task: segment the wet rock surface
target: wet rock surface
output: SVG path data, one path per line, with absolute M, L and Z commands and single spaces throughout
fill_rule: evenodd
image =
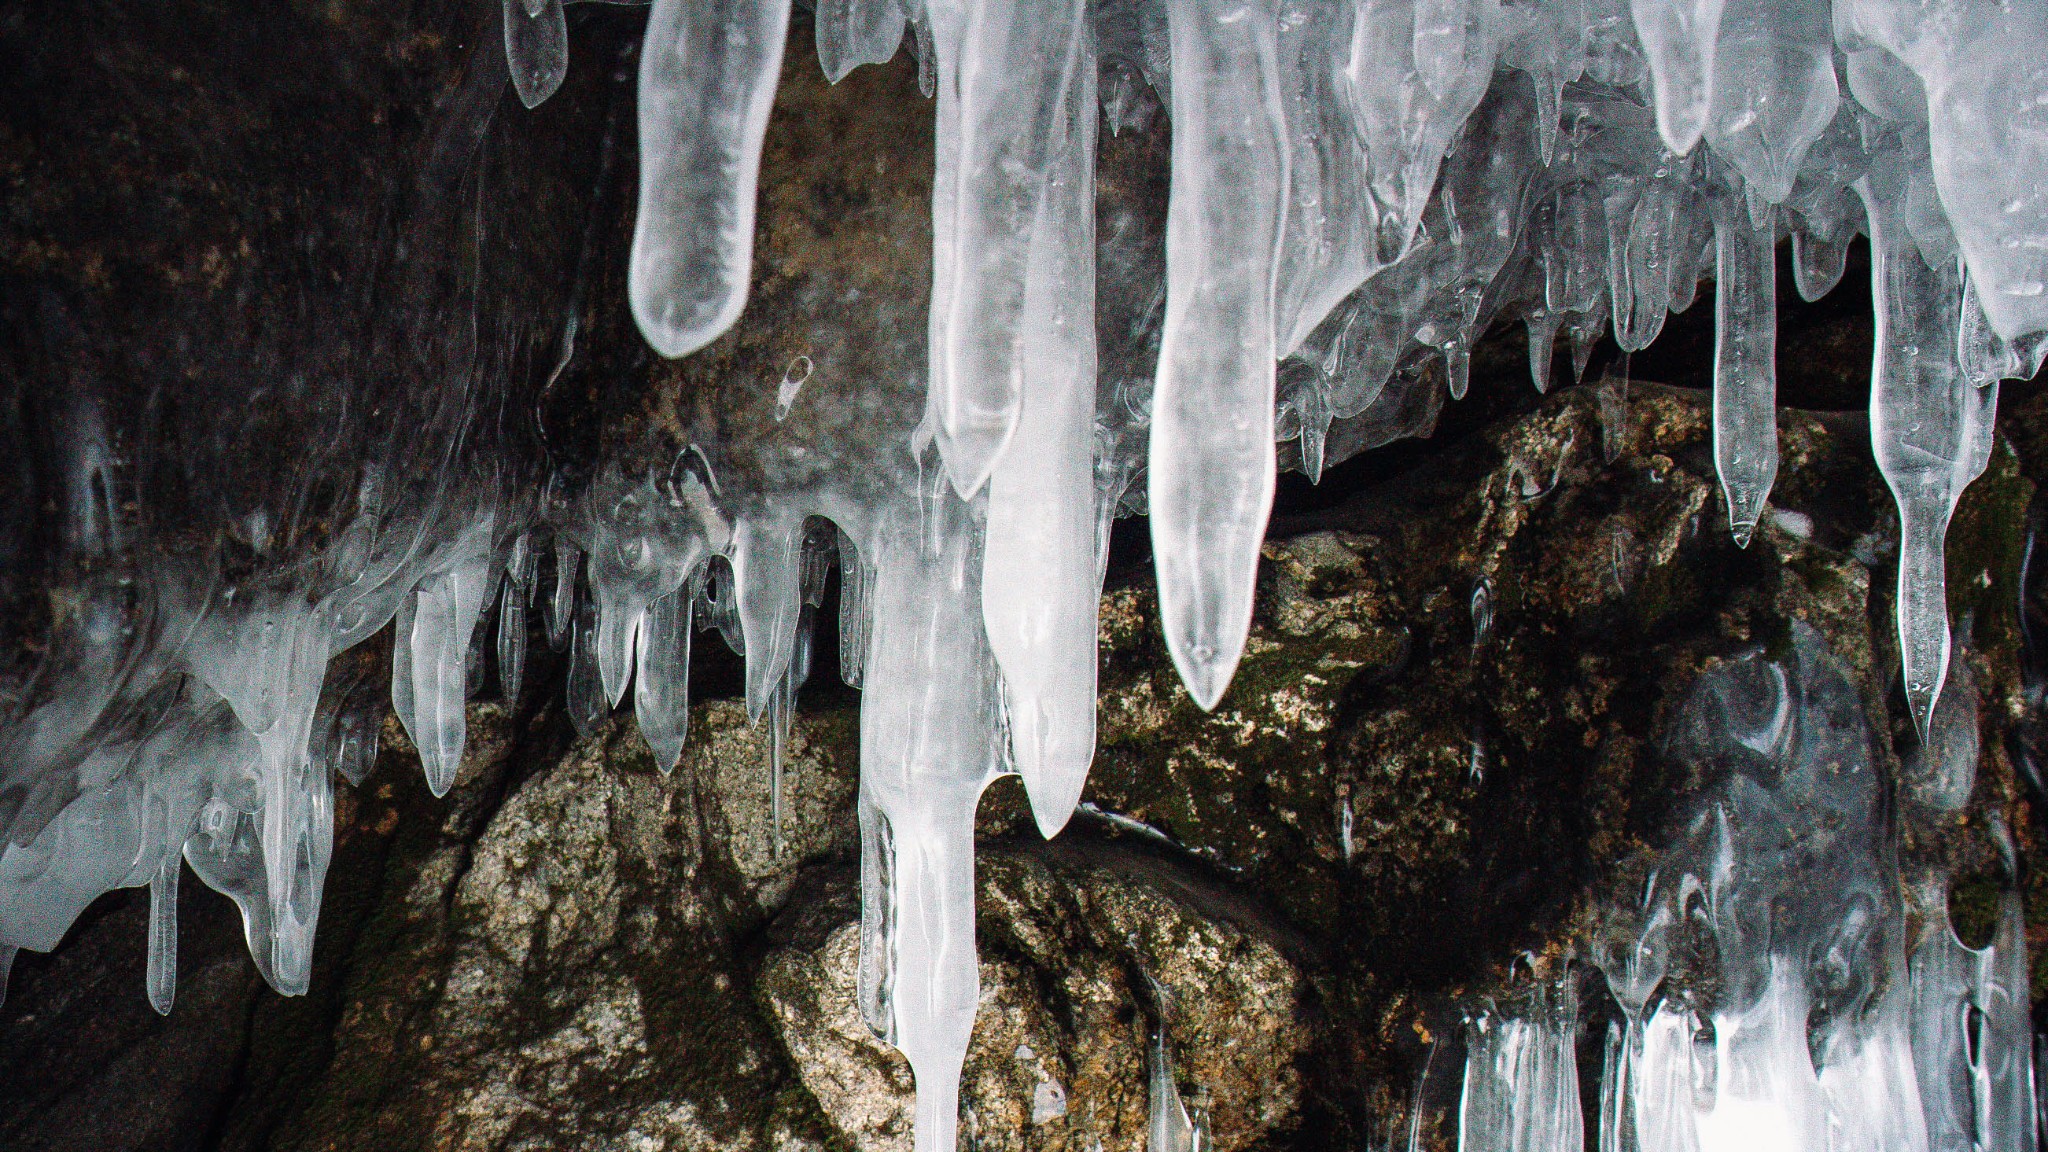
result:
M 1587 948 L 1595 898 L 1653 850 L 1688 786 L 1659 755 L 1659 733 L 1698 672 L 1744 652 L 1786 644 L 1794 620 L 1817 628 L 1863 689 L 1893 765 L 1913 744 L 1890 692 L 1889 513 L 1855 417 L 1784 413 L 1787 468 L 1773 514 L 1746 551 L 1725 535 L 1696 393 L 1612 383 L 1573 389 L 1449 446 L 1426 465 L 1292 523 L 1268 545 L 1255 633 L 1237 684 L 1215 714 L 1200 714 L 1179 688 L 1157 638 L 1148 581 L 1132 575 L 1105 592 L 1102 747 L 1083 814 L 1058 842 L 1039 841 L 1014 780 L 998 780 L 983 799 L 979 921 L 983 1002 L 963 1087 L 963 1126 L 983 1148 L 1142 1148 L 1156 1040 L 1218 1149 L 1346 1147 L 1402 1125 L 1423 1066 L 1450 1065 L 1459 1012 L 1516 989 L 1516 959 L 1552 975 Z M 662 777 L 626 714 L 576 740 L 545 669 L 523 705 L 472 704 L 470 753 L 447 800 L 427 797 L 400 729 L 388 725 L 379 770 L 348 797 L 314 992 L 292 1001 L 259 989 L 224 901 L 190 889 L 179 1009 L 158 1022 L 140 995 L 140 901 L 110 897 L 53 956 L 25 958 L 0 1019 L 8 1147 L 384 1149 L 908 1147 L 911 1076 L 857 1011 L 856 697 L 821 685 L 806 695 L 791 730 L 780 841 L 769 807 L 768 734 L 729 699 L 699 705 L 683 765 Z M 2002 732 L 2022 714 L 2011 581 L 2030 482 L 2003 448 L 1959 518 L 1950 559 L 1959 615 L 1969 615 L 1987 748 L 1969 813 L 1908 840 L 1959 869 L 1966 934 L 1972 875 L 1996 885 L 1994 823 L 2029 827 Z M 1424 1141 L 1443 1135 L 1444 1076 L 1426 1083 Z
M 1194 708 L 1165 658 L 1141 527 L 1122 536 L 1103 601 L 1101 745 L 1082 814 L 1056 843 L 1040 843 L 1014 780 L 983 797 L 979 919 L 983 1003 L 963 1086 L 963 1129 L 981 1149 L 1140 1150 L 1158 1041 L 1219 1151 L 1383 1147 L 1422 1099 L 1424 1144 L 1441 1143 L 1461 1013 L 1586 953 L 1595 901 L 1655 850 L 1689 785 L 1660 755 L 1661 732 L 1700 672 L 1811 624 L 1852 672 L 1893 773 L 1917 745 L 1898 696 L 1890 608 L 1897 526 L 1859 415 L 1783 410 L 1775 508 L 1746 550 L 1727 537 L 1702 393 L 1607 379 L 1536 398 L 1514 355 L 1480 349 L 1470 401 L 1445 407 L 1438 437 L 1370 453 L 1280 507 L 1267 550 L 1253 636 L 1236 683 L 1213 715 Z M 178 1008 L 160 1020 L 142 997 L 145 896 L 120 892 L 99 902 L 56 953 L 19 959 L 0 1018 L 0 1147 L 27 1149 L 907 1149 L 911 1076 L 857 1010 L 856 695 L 822 683 L 805 690 L 793 729 L 780 837 L 769 807 L 768 732 L 746 724 L 733 668 L 702 633 L 688 755 L 663 777 L 624 714 L 579 741 L 562 711 L 564 668 L 537 635 L 524 698 L 471 704 L 468 753 L 450 796 L 433 800 L 395 723 L 367 783 L 343 789 L 311 993 L 285 1001 L 260 985 L 226 901 L 184 885 Z M 354 318 L 317 239 L 376 227 L 380 190 L 449 155 L 423 128 L 452 100 L 508 101 L 501 78 L 470 81 L 481 17 L 428 4 L 402 24 L 363 7 L 284 5 L 249 27 L 213 8 L 188 29 L 144 25 L 127 47 L 96 54 L 93 31 L 131 7 L 91 3 L 49 20 L 0 7 L 0 30 L 25 66 L 3 69 L 15 204 L 0 238 L 12 374 L 41 381 L 79 342 L 118 353 L 104 367 L 145 397 L 178 343 L 245 329 L 261 314 Z M 799 354 L 829 389 L 836 374 L 922 380 L 931 118 L 907 58 L 829 88 L 795 51 L 767 151 L 756 294 L 742 325 L 699 357 L 658 372 L 622 315 L 631 161 L 615 122 L 637 17 L 579 5 L 569 85 L 530 120 L 498 119 L 492 204 L 521 239 L 502 284 L 579 285 L 567 300 L 508 293 L 507 311 L 548 316 L 521 351 L 549 387 L 503 407 L 511 424 L 532 417 L 564 470 L 676 436 L 746 389 L 761 405 Z M 1990 471 L 1971 489 L 1949 538 L 1951 610 L 1969 624 L 1985 757 L 1963 818 L 1905 827 L 1905 852 L 1955 867 L 1958 927 L 1980 940 L 2001 882 L 1998 829 L 2035 841 L 2041 692 L 2023 677 L 2022 606 L 2048 616 L 2048 579 L 2019 577 L 2035 484 L 2048 478 L 2045 395 L 2013 387 Z M 1156 235 L 1164 128 L 1104 145 L 1105 222 Z M 1867 313 L 1798 328 L 1807 399 L 1853 407 L 1868 358 Z M 226 339 L 189 392 L 315 421 L 242 388 L 289 355 Z M 138 121 L 84 99 L 74 60 L 158 96 Z M 1105 374 L 1144 375 L 1142 317 L 1105 321 Z M 49 611 L 13 551 L 10 618 Z M 349 323 L 305 323 L 329 345 L 389 349 Z M 1659 345 L 1674 358 L 1712 310 L 1703 301 Z M 2037 958 L 2048 953 L 2039 872 L 2029 878 Z M 308 170 L 357 174 L 299 198 Z M 582 343 L 565 360 L 559 319 L 574 313 Z M 33 406 L 5 434 L 34 434 Z

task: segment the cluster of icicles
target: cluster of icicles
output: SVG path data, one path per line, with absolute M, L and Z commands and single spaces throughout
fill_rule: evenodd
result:
M 1194 701 L 1216 706 L 1243 650 L 1278 455 L 1309 471 L 1428 423 L 1413 416 L 1465 390 L 1469 347 L 1494 320 L 1523 318 L 1540 389 L 1562 330 L 1579 366 L 1602 332 L 1642 349 L 1710 274 L 1716 289 L 1714 444 L 1734 533 L 1746 542 L 1775 481 L 1774 248 L 1789 233 L 1802 295 L 1832 288 L 1854 233 L 1871 237 L 1877 336 L 1871 421 L 1877 459 L 1900 504 L 1899 634 L 1910 710 L 1927 732 L 1951 666 L 1941 550 L 1951 510 L 1987 461 L 1999 378 L 2032 375 L 2048 343 L 2048 8 L 1985 0 L 1135 0 L 819 0 L 817 48 L 828 77 L 892 57 L 910 32 L 938 109 L 927 390 L 902 435 L 832 465 L 740 482 L 708 439 L 646 477 L 612 471 L 538 518 L 530 495 L 452 488 L 399 530 L 375 466 L 316 566 L 223 589 L 173 570 L 83 594 L 0 758 L 0 948 L 51 949 L 89 901 L 116 886 L 151 887 L 149 994 L 165 1010 L 173 997 L 178 861 L 239 904 L 256 964 L 279 991 L 304 991 L 332 833 L 332 780 L 368 771 L 381 715 L 375 679 L 336 657 L 396 620 L 390 698 L 439 794 L 462 761 L 465 704 L 488 664 L 516 699 L 532 602 L 570 656 L 570 713 L 586 728 L 627 697 L 664 770 L 682 754 L 692 625 L 716 626 L 745 658 L 748 711 L 781 728 L 810 664 L 810 623 L 834 563 L 842 571 L 841 672 L 861 698 L 862 1009 L 914 1067 L 922 1152 L 954 1146 L 958 1077 L 976 1012 L 972 817 L 982 789 L 1014 770 L 1047 836 L 1068 821 L 1094 753 L 1097 602 L 1111 517 L 1149 511 L 1166 640 Z M 759 158 L 787 37 L 790 0 L 655 0 L 639 62 L 640 205 L 628 279 L 633 315 L 663 355 L 686 356 L 729 328 L 745 304 Z M 1137 127 L 1162 107 L 1172 120 L 1171 189 L 1153 369 L 1139 379 L 1098 372 L 1094 168 L 1098 126 Z M 1815 977 L 1769 966 L 1754 990 L 1738 982 L 1714 1024 L 1725 1090 L 1697 1127 L 1702 1148 L 1739 1127 Z M 1617 992 L 1630 1015 L 1618 1057 L 1641 1144 L 1687 1145 L 1651 1119 L 1699 1095 L 1697 1017 Z M 1557 1038 L 1540 1021 L 1477 1031 L 1466 1128 L 1481 1146 L 1564 1148 L 1541 1119 L 1510 1106 L 1511 1131 L 1474 1125 L 1492 1077 L 1518 1102 L 1527 1084 L 1576 1073 L 1540 1051 Z M 511 82 L 530 107 L 560 85 L 569 55 L 562 0 L 504 0 Z M 1903 1053 L 1887 1033 L 1793 1085 L 1804 1119 L 1847 1084 L 1891 1092 Z M 2009 961 L 1923 949 L 1931 993 L 1988 1002 Z M 1725 849 L 1766 816 L 1732 800 L 1713 833 Z M 882 392 L 839 380 L 836 402 L 870 425 Z M 1707 899 L 1750 859 L 1738 843 L 1729 864 L 1694 868 Z M 1912 1152 L 1934 1128 L 1881 1124 L 1882 1144 Z M 785 377 L 775 419 L 826 392 Z M 1871 933 L 1902 923 L 1882 894 L 1860 914 Z M 1767 1051 L 1748 1077 L 1750 1012 Z M 1855 850 L 1882 855 L 1875 823 Z
M 1528 984 L 1512 1004 L 1483 1013 L 1469 1024 L 1459 1118 L 1461 1152 L 1581 1152 L 1587 1145 L 1577 1048 L 1588 1017 L 1606 1030 L 1597 1119 L 1597 1152 L 1740 1152 L 1865 1149 L 1874 1152 L 2030 1152 L 2038 1123 L 2025 928 L 2017 889 L 2003 893 L 1992 938 L 1983 949 L 1961 944 L 1949 920 L 1946 878 L 1924 864 L 1902 869 L 1883 831 L 1885 790 L 1858 696 L 1812 630 L 1797 624 L 1791 658 L 1782 665 L 1751 656 L 1708 672 L 1689 702 L 1673 743 L 1709 781 L 1678 841 L 1660 855 L 1639 898 L 1613 907 L 1594 950 L 1612 1009 L 1585 1012 L 1576 973 Z M 1907 767 L 1906 803 L 1924 817 L 1952 816 L 1968 796 L 1977 757 L 1974 687 L 1951 685 L 1929 742 Z

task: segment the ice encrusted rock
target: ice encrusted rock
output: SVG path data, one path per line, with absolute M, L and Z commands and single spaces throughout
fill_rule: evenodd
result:
M 2034 368 L 2048 327 L 2048 156 L 2032 131 L 2045 22 L 2026 6 L 1848 0 L 1826 22 L 1814 4 L 1695 0 L 1503 5 L 1486 0 L 1038 5 L 825 5 L 818 51 L 836 80 L 910 26 L 936 93 L 929 285 L 907 293 L 839 271 L 804 282 L 816 304 L 801 393 L 738 370 L 598 467 L 540 475 L 501 443 L 514 331 L 561 327 L 555 377 L 574 359 L 584 277 L 545 308 L 483 307 L 485 272 L 413 271 L 391 298 L 412 347 L 453 384 L 334 420 L 329 473 L 253 500 L 200 491 L 187 537 L 149 539 L 154 485 L 122 472 L 108 413 L 82 383 L 47 497 L 75 584 L 52 619 L 40 676 L 7 721 L 0 781 L 0 947 L 46 949 L 108 888 L 149 885 L 159 896 L 150 998 L 169 1002 L 178 859 L 239 904 L 257 966 L 282 991 L 305 991 L 332 833 L 333 776 L 358 773 L 359 712 L 332 707 L 330 660 L 394 622 L 392 701 L 438 793 L 463 763 L 467 699 L 495 651 L 502 685 L 523 683 L 525 601 L 546 587 L 550 637 L 568 646 L 571 721 L 589 733 L 630 690 L 664 768 L 685 754 L 688 630 L 701 618 L 743 653 L 747 713 L 784 734 L 829 565 L 844 567 L 842 668 L 863 682 L 870 1011 L 918 1069 L 920 1144 L 951 1146 L 955 1082 L 975 1015 L 972 822 L 982 787 L 1010 766 L 1024 774 L 1041 829 L 1056 832 L 1080 796 L 1094 745 L 1095 605 L 1108 517 L 1141 504 L 1151 514 L 1162 630 L 1193 703 L 1219 709 L 1246 650 L 1280 451 L 1311 474 L 1429 419 L 1470 384 L 1472 346 L 1494 320 L 1523 319 L 1539 386 L 1561 329 L 1580 354 L 1608 325 L 1625 350 L 1646 348 L 1712 265 L 1717 277 L 1716 449 L 1729 524 L 1741 538 L 1764 529 L 1774 476 L 1770 270 L 1781 228 L 1794 237 L 1800 291 L 1824 289 L 1858 228 L 1872 237 L 1877 330 L 1870 434 L 1901 513 L 1897 630 L 1909 710 L 1930 741 L 1952 658 L 1943 543 L 1948 521 L 1991 455 L 1998 377 Z M 790 5 L 657 0 L 638 58 L 640 201 L 625 293 L 643 333 L 667 357 L 713 349 L 753 287 L 754 224 Z M 501 35 L 447 103 L 447 135 L 428 150 L 429 222 L 392 212 L 413 251 L 482 251 L 484 214 L 454 205 L 507 78 L 530 107 L 565 83 L 567 17 L 547 0 L 495 8 Z M 1143 106 L 1142 81 L 1173 123 L 1166 219 L 1098 229 L 1093 185 L 1097 101 L 1118 129 Z M 1713 1007 L 1717 1043 L 1791 1078 L 1749 1104 L 1812 1118 L 1835 1086 L 1798 1084 L 1787 1022 L 1811 1005 L 1770 959 L 1753 995 Z M 1608 524 L 1597 585 L 1622 594 L 1679 548 Z M 1508 501 L 1540 502 L 1593 447 L 1591 436 L 1518 463 Z M 1154 300 L 1096 300 L 1149 245 L 1165 253 Z M 864 290 L 900 307 L 925 291 L 920 363 L 904 372 L 901 318 L 852 304 Z M 1104 356 L 1098 317 L 1137 316 L 1158 354 Z M 1843 1049 L 1843 1061 L 1888 1061 L 1882 1029 Z M 1667 1041 L 1691 1025 L 1675 1005 L 1641 1027 Z M 775 738 L 769 797 L 779 815 L 784 741 Z M 552 582 L 528 559 L 551 537 Z M 1490 742 L 1470 733 L 1475 772 Z

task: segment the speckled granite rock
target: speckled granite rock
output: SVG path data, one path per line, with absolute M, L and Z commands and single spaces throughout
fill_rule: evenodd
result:
M 1283 506 L 1267 550 L 1255 631 L 1237 683 L 1214 715 L 1193 708 L 1165 660 L 1143 547 L 1120 554 L 1105 594 L 1101 749 L 1082 816 L 1056 844 L 1039 844 L 1013 780 L 984 798 L 979 927 L 985 1000 L 967 1073 L 965 1129 L 982 1149 L 1139 1150 L 1152 1037 L 1162 1029 L 1183 1093 L 1205 1113 L 1218 1150 L 1385 1148 L 1425 1067 L 1423 1143 L 1443 1147 L 1459 1011 L 1511 988 L 1510 965 L 1563 972 L 1606 885 L 1658 842 L 1677 794 L 1656 745 L 1669 713 L 1701 669 L 1812 623 L 1856 676 L 1891 766 L 1913 743 L 1897 699 L 1889 616 L 1894 520 L 1859 417 L 1785 411 L 1777 507 L 1746 551 L 1723 532 L 1700 394 L 1592 383 L 1540 400 L 1525 388 L 1518 333 L 1507 356 L 1478 350 L 1471 400 L 1445 408 L 1443 433 L 1332 473 L 1322 494 Z M 855 709 L 846 692 L 807 690 L 794 730 L 782 852 L 770 830 L 764 734 L 746 725 L 707 635 L 689 756 L 673 778 L 654 773 L 626 717 L 578 743 L 560 711 L 564 671 L 537 640 L 524 701 L 472 704 L 469 752 L 450 797 L 432 800 L 394 724 L 376 775 L 338 796 L 338 834 L 310 995 L 281 1001 L 255 980 L 226 902 L 186 884 L 179 1010 L 159 1021 L 141 996 L 144 900 L 128 892 L 102 900 L 55 955 L 23 957 L 0 1017 L 0 1147 L 43 1150 L 903 1148 L 909 1073 L 853 1010 Z M 350 294 L 329 283 L 346 242 L 418 180 L 457 171 L 429 131 L 450 103 L 490 97 L 475 5 L 148 8 L 118 44 L 99 35 L 139 5 L 98 0 L 0 19 L 21 66 L 0 77 L 0 175 L 23 194 L 0 226 L 5 365 L 37 382 L 84 345 L 139 395 L 186 346 L 213 350 L 182 388 L 216 398 L 296 355 L 303 334 L 353 372 L 385 367 Z M 491 226 L 514 238 L 497 304 L 537 325 L 520 355 L 555 364 L 560 317 L 580 301 L 577 354 L 531 409 L 566 474 L 673 434 L 810 355 L 820 389 L 865 373 L 914 392 L 922 377 L 931 117 L 907 58 L 826 87 L 800 30 L 767 148 L 756 292 L 742 324 L 696 359 L 655 367 L 623 314 L 631 165 L 605 127 L 630 98 L 632 13 L 579 5 L 568 85 L 533 116 L 459 116 L 494 140 Z M 1908 823 L 1906 849 L 1956 867 L 1958 924 L 1981 929 L 1998 882 L 1996 823 L 2038 843 L 2024 764 L 2042 759 L 2042 689 L 2021 677 L 2016 574 L 2034 484 L 2048 478 L 2048 394 L 2011 389 L 2002 423 L 2013 442 L 1968 496 L 1950 538 L 1952 607 L 1969 616 L 1986 751 L 1971 811 L 1939 828 Z M 1139 238 L 1105 270 L 1104 376 L 1147 375 L 1136 288 L 1156 278 L 1165 132 L 1104 138 L 1104 237 Z M 1867 307 L 1780 332 L 1786 389 L 1850 406 L 1867 363 Z M 1704 306 L 1673 320 L 1658 354 L 1704 365 Z M 299 309 L 334 322 L 235 343 Z M 2038 959 L 2048 871 L 2029 874 Z M 0 568 L 0 600 L 28 595 L 17 566 Z M 5 475 L 0 520 L 25 508 Z
M 1281 948 L 1285 936 L 1241 902 L 1182 866 L 1123 844 L 1012 845 L 984 856 L 978 865 L 982 1006 L 962 1081 L 963 1128 L 981 1149 L 1143 1149 L 1152 1051 L 1162 1025 L 1173 1069 L 1204 1109 L 1215 1148 L 1226 1151 L 1264 1145 L 1296 1124 L 1302 1088 L 1299 1061 L 1312 1039 L 1302 1011 L 1302 970 Z M 862 1149 L 908 1150 L 913 1083 L 906 1062 L 867 1029 L 852 994 L 859 951 L 857 909 L 844 886 L 824 889 L 788 916 L 764 965 L 760 988 L 802 1078 L 830 1119 Z
M 1268 547 L 1253 642 L 1237 684 L 1214 715 L 1192 708 L 1159 648 L 1148 580 L 1120 577 L 1105 594 L 1102 746 L 1083 817 L 1052 845 L 1037 840 L 1015 781 L 999 780 L 983 800 L 979 922 L 984 1000 L 963 1090 L 963 1120 L 981 1148 L 1142 1149 L 1151 1045 L 1161 1026 L 1182 1093 L 1204 1113 L 1217 1149 L 1352 1147 L 1404 1125 L 1417 1075 L 1469 1005 L 1512 992 L 1516 957 L 1551 975 L 1584 946 L 1602 888 L 1661 840 L 1677 784 L 1656 751 L 1661 725 L 1697 671 L 1812 623 L 1863 686 L 1888 758 L 1912 745 L 1894 698 L 1887 570 L 1892 524 L 1855 418 L 1784 414 L 1786 469 L 1773 514 L 1747 551 L 1727 541 L 1707 459 L 1705 410 L 1695 394 L 1641 385 L 1571 389 L 1283 531 Z M 90 920 L 57 956 L 29 961 L 0 1017 L 0 1061 L 100 1027 L 92 1065 L 59 1063 L 6 1078 L 8 1146 L 155 1148 L 129 1075 L 156 1075 L 208 1126 L 197 1146 L 235 1149 L 900 1148 L 907 1146 L 908 1068 L 862 1024 L 853 999 L 857 915 L 852 807 L 858 719 L 843 689 L 807 693 L 792 734 L 781 853 L 771 832 L 766 738 L 730 699 L 699 704 L 684 765 L 661 777 L 625 715 L 577 742 L 557 706 L 560 670 L 543 658 L 524 705 L 472 704 L 470 753 L 446 802 L 427 798 L 401 732 L 391 724 L 378 773 L 341 801 L 343 829 L 313 995 L 281 1002 L 240 971 L 218 900 L 188 916 L 187 994 L 169 1023 L 145 1018 L 133 900 Z M 2010 578 L 2031 483 L 2003 449 L 1958 518 L 1951 556 L 1957 611 L 1969 614 L 1987 741 L 1973 808 L 1963 821 L 1909 829 L 1908 849 L 1956 866 L 1962 925 L 1996 880 L 1993 822 L 2031 833 L 2004 733 L 2025 713 Z M 1455 1078 L 1425 1083 L 1424 1143 L 1446 1139 Z M 60 1123 L 81 1107 L 108 1119 L 95 1129 Z M 106 989 L 107 1007 L 66 998 L 78 986 Z

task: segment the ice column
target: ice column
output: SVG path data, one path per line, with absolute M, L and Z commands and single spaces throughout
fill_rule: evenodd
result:
M 1063 827 L 1080 796 L 1094 751 L 1097 621 L 1099 594 L 1093 449 L 1097 392 L 1094 297 L 1094 140 L 1097 117 L 1091 38 L 1078 7 L 1070 13 L 1076 63 L 1068 70 L 1074 83 L 1058 97 L 1047 183 L 1032 236 L 1018 346 L 1022 383 L 1021 412 L 1010 448 L 997 462 L 990 485 L 981 603 L 989 643 L 1001 669 L 1015 766 L 1022 777 L 1040 830 L 1049 838 Z
M 1248 635 L 1259 552 L 1275 485 L 1274 407 L 1275 389 L 1274 283 L 1288 173 L 1288 144 L 1277 84 L 1273 10 L 1266 3 L 1217 0 L 1168 0 L 1172 61 L 1172 182 L 1167 231 L 1167 304 L 1154 390 L 1149 458 L 1149 499 L 1163 626 L 1176 667 L 1195 702 L 1213 709 L 1230 681 Z
M 1956 938 L 1947 913 L 1948 890 L 1944 878 L 1929 873 L 1915 884 L 1915 896 L 1925 923 L 1911 962 L 1912 1050 L 1925 1117 L 1929 1152 L 2026 1151 L 2034 1145 L 2035 1087 L 2032 1070 L 2028 980 L 2023 921 L 2017 893 L 2009 891 L 2001 898 L 1998 927 L 1988 948 L 1971 950 Z
M 790 0 L 655 0 L 643 39 L 638 88 L 641 166 L 639 203 L 628 273 L 628 295 L 636 321 L 649 343 L 664 356 L 681 357 L 707 344 L 731 325 L 744 305 L 750 275 L 758 165 L 785 45 Z
M 1584 1135 L 1576 1057 L 1578 997 L 1569 982 L 1563 986 L 1536 990 L 1529 1015 L 1486 1013 L 1468 1027 L 1465 1079 L 1460 1104 L 1460 1152 L 1582 1152 Z
M 917 1089 L 915 1139 L 918 1152 L 952 1152 L 958 1121 L 958 1083 L 979 999 L 974 920 L 974 812 L 981 791 L 996 773 L 999 756 L 995 675 L 980 619 L 981 527 L 974 509 L 957 499 L 943 479 L 935 477 L 914 508 L 900 509 L 883 523 L 874 542 L 873 627 L 865 668 L 861 723 L 861 798 L 865 878 L 878 890 L 863 894 L 887 904 L 863 921 L 887 931 L 879 941 L 883 981 L 870 977 L 863 990 L 913 1068 Z

